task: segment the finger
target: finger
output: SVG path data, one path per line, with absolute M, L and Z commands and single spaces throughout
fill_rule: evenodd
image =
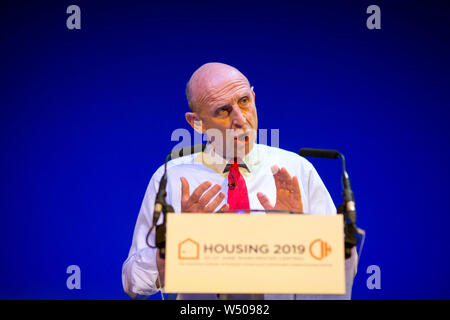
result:
M 282 178 L 281 178 L 283 182 L 282 183 L 284 189 L 288 192 L 290 196 L 295 197 L 296 199 L 300 198 L 300 191 L 298 181 L 298 179 L 295 175 L 293 179 L 287 170 L 283 168 L 281 171 Z
M 275 165 L 271 167 L 272 172 L 274 177 L 276 188 L 278 191 L 281 187 L 281 184 L 279 176 L 280 176 L 280 168 L 277 166 Z
M 258 192 L 257 195 L 257 197 L 264 209 L 268 210 L 272 210 L 274 207 L 271 205 L 270 201 L 266 195 L 260 192 Z
M 287 181 L 291 181 L 292 179 L 292 178 L 286 168 L 282 168 L 280 171 L 281 174 L 283 179 Z
M 285 168 L 281 168 L 283 169 L 279 170 L 278 177 L 280 183 L 282 188 L 285 189 L 290 190 L 292 179 L 289 173 L 288 172 Z
M 280 197 L 284 197 L 285 196 L 285 192 L 289 192 L 288 188 L 290 176 L 286 169 L 284 168 L 280 169 L 276 166 L 272 166 L 272 172 L 274 172 L 274 177 L 276 188 L 277 198 L 277 202 Z
M 180 178 L 181 182 L 181 199 L 182 203 L 188 202 L 190 194 L 189 191 L 189 184 L 187 180 L 183 177 Z
M 297 176 L 294 176 L 294 177 L 291 184 L 294 197 L 299 198 L 301 201 L 301 195 L 300 191 L 299 184 Z
M 272 173 L 274 176 L 278 173 L 280 169 L 277 165 L 273 165 L 271 168 Z
M 299 197 L 300 196 L 300 192 L 298 182 L 298 178 L 294 177 L 295 178 L 291 178 L 291 177 L 287 170 L 283 169 L 285 170 L 282 170 L 282 183 L 284 188 L 288 193 L 291 196 Z
M 209 204 L 205 209 L 205 212 L 214 212 L 214 210 L 218 207 L 225 197 L 225 194 L 222 192 L 220 192 Z
M 201 210 L 203 211 L 204 207 L 210 202 L 213 197 L 217 195 L 217 193 L 221 190 L 221 186 L 216 184 L 212 188 L 202 195 L 198 202 L 199 205 Z
M 192 194 L 189 199 L 189 203 L 192 204 L 198 202 L 198 201 L 203 193 L 210 187 L 212 183 L 208 181 L 207 181 L 205 182 L 204 182 L 197 187 Z
M 299 203 L 299 212 L 303 213 L 303 206 L 301 196 L 298 179 L 297 176 L 294 176 L 293 181 L 294 187 L 294 191 L 293 195 L 294 197 L 294 201 L 300 202 Z
M 217 212 L 221 212 L 221 213 L 225 212 L 229 210 L 229 204 L 227 203 L 223 205 Z

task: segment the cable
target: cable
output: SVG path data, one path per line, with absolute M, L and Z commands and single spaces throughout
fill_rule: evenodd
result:
M 161 300 L 165 300 L 164 296 L 165 292 L 164 291 L 164 286 L 163 288 L 162 283 L 161 281 L 159 271 L 158 274 L 157 279 L 160 285 L 159 289 L 158 290 L 161 294 Z

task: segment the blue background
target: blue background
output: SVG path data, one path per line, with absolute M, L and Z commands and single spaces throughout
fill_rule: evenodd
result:
M 449 3 L 436 1 L 253 1 L 86 1 L 0 1 L 0 147 L 0 227 L 1 255 L 0 299 L 128 299 L 121 285 L 121 268 L 131 244 L 133 230 L 146 187 L 153 173 L 176 143 L 169 140 L 175 128 L 188 128 L 183 115 L 188 109 L 184 94 L 185 84 L 194 70 L 205 62 L 218 61 L 230 64 L 241 70 L 255 87 L 260 129 L 280 128 L 280 147 L 293 151 L 305 146 L 338 149 L 346 156 L 357 203 L 358 225 L 368 232 L 353 290 L 353 299 L 450 299 L 448 228 L 450 220 L 448 207 L 449 155 Z M 339 161 L 311 159 L 327 186 L 336 204 L 342 203 Z M 81 7 L 81 30 L 68 30 L 66 8 L 73 3 Z M 381 7 L 381 30 L 368 30 L 366 8 L 373 3 Z M 73 264 L 81 266 L 81 290 L 68 290 L 66 268 Z M 369 290 L 366 286 L 368 265 L 378 265 L 381 269 L 381 290 Z

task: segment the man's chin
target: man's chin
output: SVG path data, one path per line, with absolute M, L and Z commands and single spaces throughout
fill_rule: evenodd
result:
M 230 159 L 243 159 L 251 150 L 254 144 L 255 143 L 251 143 L 248 141 L 244 141 L 246 142 L 240 142 L 234 143 L 234 144 L 233 148 L 229 148 L 233 151 L 231 152 L 227 152 L 227 158 Z
M 215 150 L 217 152 L 224 158 L 228 160 L 237 159 L 235 158 L 242 159 L 252 150 L 252 149 L 255 143 L 255 141 L 251 141 L 247 140 L 248 141 L 228 141 L 224 150 L 221 146 L 217 145 L 213 142 L 211 143 Z M 223 152 L 218 151 L 223 149 Z

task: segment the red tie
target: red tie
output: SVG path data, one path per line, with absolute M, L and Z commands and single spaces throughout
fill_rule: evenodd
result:
M 230 171 L 228 177 L 228 187 L 229 185 L 228 194 L 228 199 L 227 203 L 229 204 L 229 210 L 249 210 L 250 208 L 249 204 L 248 193 L 246 185 L 244 178 L 240 172 L 238 164 L 236 161 L 231 164 Z

